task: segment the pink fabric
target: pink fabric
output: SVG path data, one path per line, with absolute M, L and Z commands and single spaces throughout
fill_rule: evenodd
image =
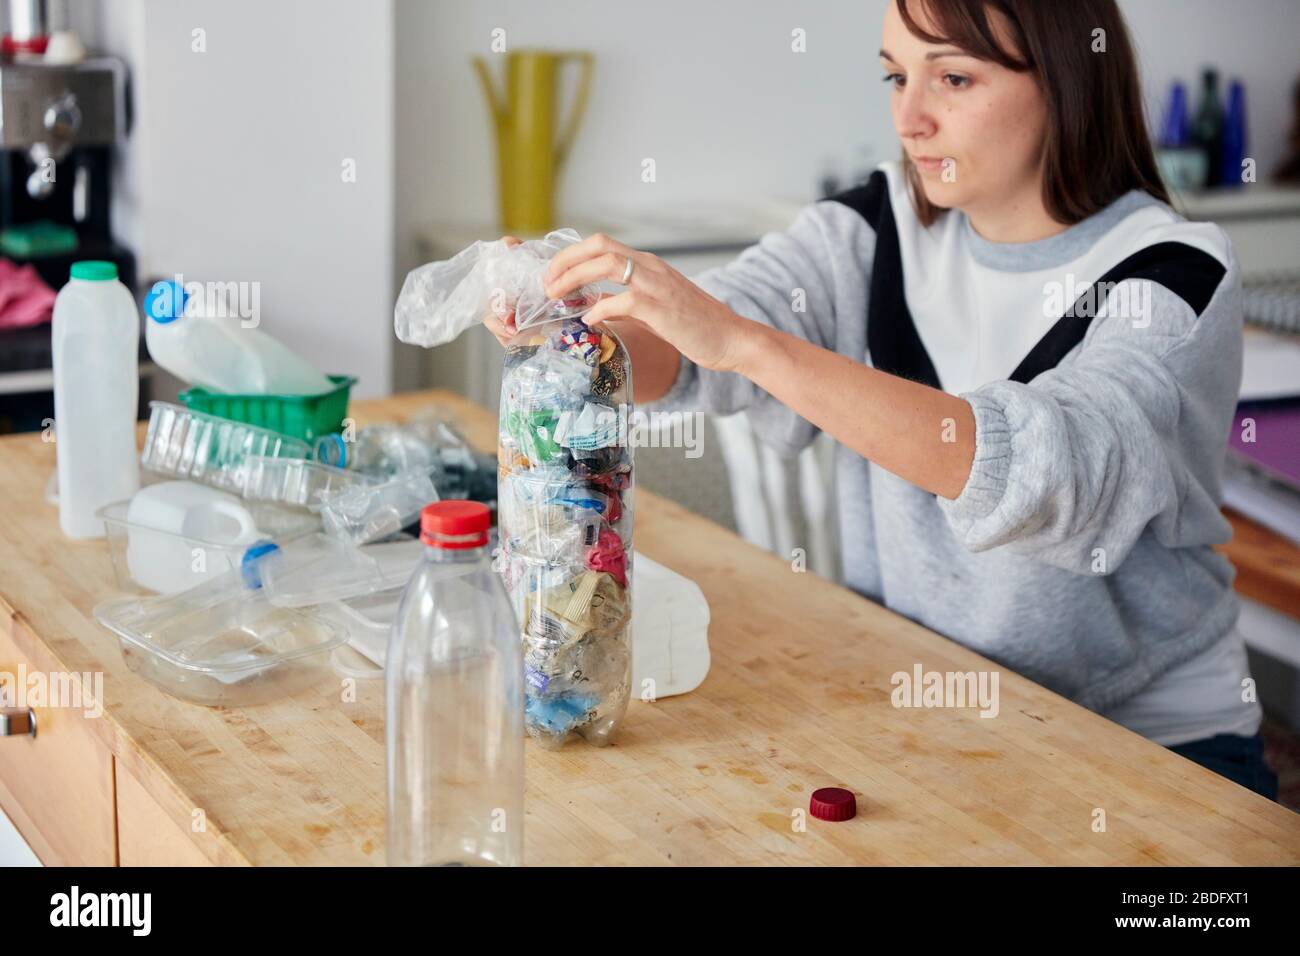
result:
M 13 329 L 37 325 L 50 321 L 56 294 L 41 278 L 31 265 L 19 266 L 7 259 L 0 258 L 0 329 Z

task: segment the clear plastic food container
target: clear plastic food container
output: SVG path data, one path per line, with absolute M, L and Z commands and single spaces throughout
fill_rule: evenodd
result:
M 156 401 L 150 403 L 151 413 L 140 461 L 143 468 L 156 474 L 199 481 L 239 494 L 243 494 L 248 458 L 255 456 L 297 459 L 307 459 L 312 451 L 306 442 L 251 425 L 194 412 L 180 406 Z
M 118 588 L 123 591 L 172 593 L 182 591 L 237 569 L 250 542 L 239 542 L 210 540 L 152 527 L 129 520 L 130 498 L 103 506 L 96 513 L 104 522 L 110 557 Z
M 332 675 L 331 652 L 347 640 L 346 630 L 317 612 L 275 607 L 263 596 L 240 586 L 237 572 L 167 597 L 113 599 L 94 607 L 94 618 L 119 637 L 123 658 L 131 670 L 177 697 L 209 706 L 248 706 L 288 697 Z
M 325 495 L 351 489 L 362 489 L 378 484 L 378 480 L 364 474 L 303 459 L 250 455 L 245 462 L 243 495 L 247 500 L 268 502 L 319 511 Z

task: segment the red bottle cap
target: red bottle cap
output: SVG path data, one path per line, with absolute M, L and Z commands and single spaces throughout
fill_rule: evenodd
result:
M 6 33 L 0 41 L 0 53 L 11 55 L 18 53 L 44 54 L 48 45 L 48 37 L 44 35 L 39 35 L 23 39 L 15 39 Z
M 838 822 L 852 819 L 856 814 L 856 802 L 854 794 L 850 791 L 842 788 L 830 787 L 819 789 L 813 792 L 810 802 L 810 811 L 813 817 L 824 820 Z
M 421 510 L 421 539 L 426 545 L 448 549 L 462 549 L 482 547 L 487 544 L 490 525 L 490 511 L 485 503 L 463 500 L 451 500 L 431 503 Z

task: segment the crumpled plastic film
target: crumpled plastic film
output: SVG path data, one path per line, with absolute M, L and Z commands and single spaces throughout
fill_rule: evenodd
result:
M 547 262 L 562 249 L 582 240 L 573 229 L 561 229 L 511 247 L 504 240 L 478 241 L 448 260 L 425 264 L 409 272 L 405 280 L 394 310 L 395 335 L 404 342 L 431 348 L 451 341 L 494 311 L 503 318 L 513 309 L 516 329 L 524 330 L 541 321 L 547 321 L 556 313 L 573 318 L 585 314 L 600 298 L 595 286 L 584 286 L 561 301 L 549 299 L 543 291 L 543 278 Z
M 631 692 L 631 552 L 633 469 L 626 425 L 631 414 L 631 373 L 626 351 L 611 330 L 588 328 L 559 306 L 533 321 L 532 335 L 521 335 L 506 351 L 500 404 L 498 510 L 503 575 L 521 625 L 525 668 L 525 722 L 528 733 L 545 747 L 558 747 L 578 735 L 599 746 L 609 742 L 625 715 Z

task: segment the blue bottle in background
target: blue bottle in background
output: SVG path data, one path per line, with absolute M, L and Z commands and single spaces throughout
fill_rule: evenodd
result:
M 1230 86 L 1224 118 L 1222 158 L 1220 184 L 1226 186 L 1242 186 L 1243 161 L 1246 157 L 1247 145 L 1247 126 L 1244 85 L 1239 81 L 1233 81 Z
M 1171 85 L 1158 141 L 1159 146 L 1169 148 L 1183 147 L 1190 144 L 1191 138 L 1186 89 L 1182 82 L 1175 81 Z

